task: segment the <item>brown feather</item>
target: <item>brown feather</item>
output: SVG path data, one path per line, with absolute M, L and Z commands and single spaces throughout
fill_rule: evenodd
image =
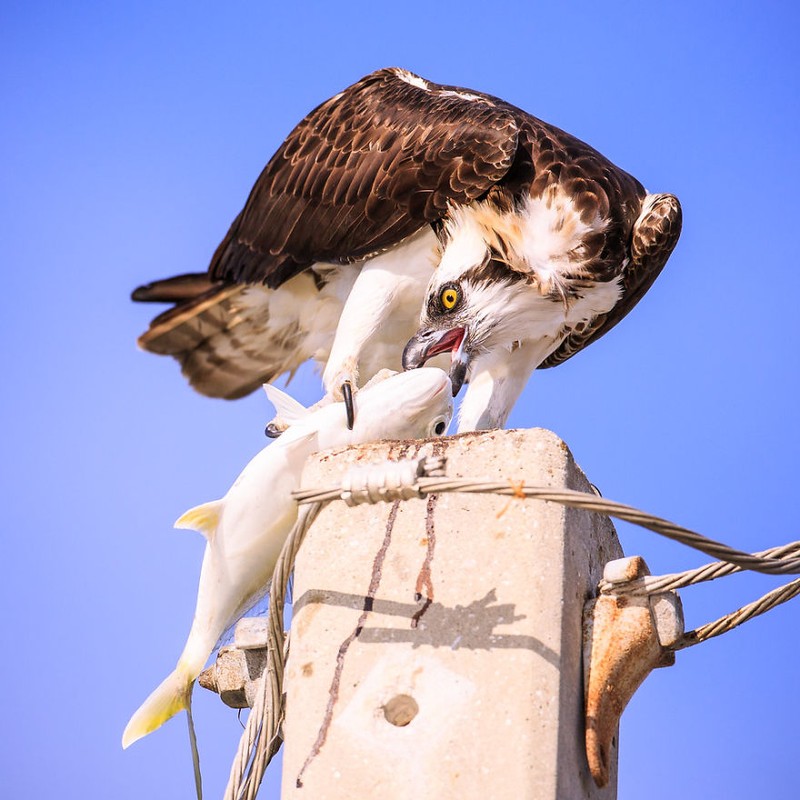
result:
M 214 284 L 209 278 L 208 273 L 189 273 L 155 281 L 138 287 L 131 293 L 131 299 L 137 302 L 165 302 L 178 303 L 193 300 L 213 288 Z
M 641 299 L 660 273 L 678 241 L 682 224 L 682 211 L 678 198 L 669 194 L 662 194 L 653 197 L 646 213 L 635 222 L 630 245 L 630 261 L 622 271 L 622 296 L 614 308 L 607 314 L 601 315 L 579 330 L 575 329 L 549 357 L 539 367 L 548 368 L 562 363 L 612 329 Z
M 369 75 L 311 112 L 290 134 L 260 175 L 245 205 L 212 259 L 209 272 L 212 279 L 240 282 L 263 282 L 273 288 L 316 261 L 344 262 L 360 259 L 393 245 L 446 212 L 449 203 L 468 203 L 484 194 L 503 177 L 515 158 L 517 146 L 517 121 L 511 108 L 485 95 L 474 101 L 456 95 L 443 97 L 435 91 L 451 89 L 432 84 L 429 92 L 404 80 L 398 70 L 384 69 Z

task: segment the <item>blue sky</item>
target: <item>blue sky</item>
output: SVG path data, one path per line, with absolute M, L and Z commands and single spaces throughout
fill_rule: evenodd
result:
M 304 4 L 135 2 L 43 3 L 4 2 L 0 11 L 0 79 L 3 96 L 0 156 L 0 231 L 3 265 L 3 563 L 0 598 L 10 624 L 0 674 L 5 692 L 0 720 L 0 793 L 7 797 L 191 797 L 192 787 L 184 721 L 173 722 L 123 754 L 118 741 L 130 713 L 173 665 L 189 628 L 202 549 L 201 539 L 170 525 L 188 507 L 221 495 L 262 441 L 269 408 L 262 396 L 228 404 L 199 397 L 186 387 L 174 363 L 138 352 L 134 344 L 152 310 L 127 301 L 131 288 L 153 278 L 203 269 L 264 164 L 290 128 L 313 106 L 379 66 L 402 65 L 431 79 L 497 94 L 588 141 L 655 191 L 673 191 L 684 204 L 684 232 L 678 248 L 653 289 L 624 323 L 569 364 L 535 375 L 511 419 L 512 426 L 548 426 L 565 439 L 592 481 L 608 496 L 648 510 L 752 551 L 798 538 L 796 479 L 798 427 L 797 192 L 800 176 L 798 12 L 790 3 L 504 3 Z M 652 675 L 622 718 L 619 798 L 795 797 L 799 695 L 797 679 L 799 601 L 714 641 L 678 655 L 677 666 Z M 236 715 L 200 691 L 195 712 L 209 797 L 220 796 L 240 730 Z M 689 626 L 699 625 L 762 594 L 780 581 L 759 576 L 740 576 L 682 594 Z M 644 554 L 655 573 L 695 566 L 705 559 L 641 531 L 620 527 L 625 552 Z M 292 387 L 302 401 L 318 396 L 317 377 L 305 370 Z M 262 796 L 277 797 L 278 770 L 272 769 Z

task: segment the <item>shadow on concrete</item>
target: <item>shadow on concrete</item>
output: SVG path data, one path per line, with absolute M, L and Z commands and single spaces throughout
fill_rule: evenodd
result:
M 415 603 L 406 603 L 329 590 L 308 590 L 294 602 L 293 613 L 298 614 L 307 606 L 320 604 L 351 608 L 356 613 L 370 612 L 369 620 L 374 620 L 376 614 L 408 619 L 408 628 L 392 628 L 364 623 L 358 631 L 357 638 L 360 642 L 370 644 L 409 643 L 415 648 L 424 646 L 488 650 L 495 649 L 527 649 L 536 653 L 554 666 L 558 666 L 559 658 L 557 653 L 532 636 L 500 633 L 494 633 L 496 626 L 510 624 L 524 619 L 526 615 L 515 615 L 515 605 L 497 603 L 496 591 L 492 589 L 484 597 L 469 604 L 450 607 L 424 598 Z

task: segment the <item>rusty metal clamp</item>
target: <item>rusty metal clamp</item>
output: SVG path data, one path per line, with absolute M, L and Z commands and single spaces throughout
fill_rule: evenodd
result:
M 617 593 L 614 589 L 623 584 L 643 583 L 650 572 L 642 556 L 633 556 L 608 562 L 605 567 L 603 586 L 599 597 L 588 600 L 584 608 L 584 632 L 585 747 L 591 775 L 599 788 L 608 784 L 613 743 L 622 712 L 637 689 L 653 669 L 674 664 L 675 658 L 672 648 L 682 637 L 684 630 L 682 604 L 676 591 L 665 591 L 651 594 Z

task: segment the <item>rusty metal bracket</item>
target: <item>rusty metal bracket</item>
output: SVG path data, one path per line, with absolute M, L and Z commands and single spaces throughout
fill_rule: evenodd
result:
M 253 706 L 256 692 L 267 661 L 267 617 L 242 618 L 235 627 L 233 645 L 220 648 L 215 662 L 200 675 L 198 681 L 202 687 L 218 694 L 224 703 L 230 707 L 239 709 Z
M 590 770 L 596 784 L 601 787 L 608 783 L 613 739 L 616 735 L 621 714 L 636 690 L 653 669 L 674 664 L 675 658 L 672 648 L 682 637 L 684 630 L 682 604 L 676 591 L 667 591 L 651 594 L 618 594 L 614 589 L 622 584 L 641 583 L 650 572 L 642 556 L 633 556 L 612 561 L 605 565 L 603 588 L 599 597 L 588 600 L 584 608 L 584 633 L 585 747 Z

